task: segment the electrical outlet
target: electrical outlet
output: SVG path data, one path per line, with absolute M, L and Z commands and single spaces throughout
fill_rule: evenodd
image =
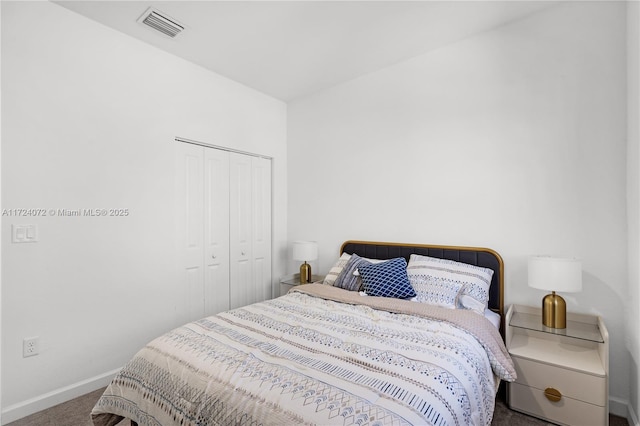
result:
M 25 338 L 23 340 L 23 357 L 29 357 L 33 356 L 38 355 L 39 351 L 39 337 L 35 337 Z

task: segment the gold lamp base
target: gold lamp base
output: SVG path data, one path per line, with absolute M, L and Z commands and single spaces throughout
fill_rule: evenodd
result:
M 305 261 L 300 267 L 300 284 L 304 284 L 312 282 L 311 281 L 312 274 L 311 271 L 311 265 L 310 265 Z
M 551 328 L 562 329 L 566 328 L 566 303 L 564 299 L 553 291 L 552 293 L 545 296 L 542 301 L 542 319 L 543 325 Z

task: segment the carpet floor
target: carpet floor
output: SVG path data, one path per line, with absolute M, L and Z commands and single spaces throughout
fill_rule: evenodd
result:
M 102 393 L 104 389 L 100 389 L 72 400 L 8 424 L 5 426 L 91 426 L 90 413 L 94 405 Z M 551 424 L 544 421 L 510 410 L 503 401 L 497 400 L 492 426 L 542 426 Z M 610 426 L 629 426 L 627 420 L 623 418 L 610 415 Z M 129 426 L 129 421 L 123 421 L 116 426 Z

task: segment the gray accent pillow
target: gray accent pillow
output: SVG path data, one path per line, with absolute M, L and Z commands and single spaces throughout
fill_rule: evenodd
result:
M 338 276 L 351 257 L 351 255 L 347 253 L 343 253 L 330 270 L 327 274 L 324 279 L 323 284 L 328 285 L 334 285 L 335 282 Z
M 353 254 L 336 279 L 333 285 L 350 291 L 359 291 L 362 283 L 361 278 L 353 273 L 361 266 L 371 265 L 371 262 L 355 254 Z

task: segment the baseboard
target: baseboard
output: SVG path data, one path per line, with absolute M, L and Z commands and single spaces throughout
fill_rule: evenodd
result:
M 1 413 L 0 424 L 4 425 L 27 416 L 91 392 L 106 386 L 121 369 L 117 369 L 112 371 L 47 393 L 31 399 L 3 408 Z
M 640 426 L 640 424 L 638 418 L 637 413 L 635 413 L 631 406 L 632 405 L 629 405 L 628 409 L 629 415 L 627 416 L 628 422 L 629 420 L 630 425 L 636 426 Z
M 631 406 L 628 401 L 613 397 L 610 397 L 609 402 L 609 410 L 610 414 L 617 416 L 622 417 L 627 419 L 630 425 L 635 426 L 640 426 L 638 422 L 637 414 L 633 410 Z

